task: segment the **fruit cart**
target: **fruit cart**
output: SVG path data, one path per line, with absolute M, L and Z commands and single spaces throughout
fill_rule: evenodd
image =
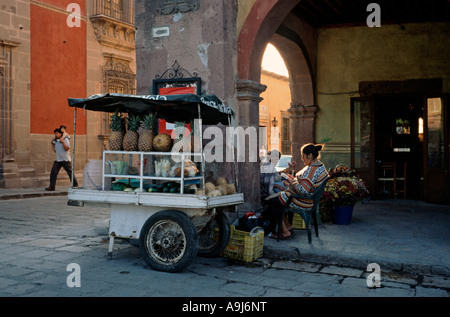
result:
M 189 265 L 196 255 L 208 257 L 217 256 L 228 244 L 230 237 L 230 229 L 226 212 L 236 212 L 237 206 L 244 202 L 243 194 L 225 190 L 222 195 L 207 195 L 205 179 L 205 156 L 200 146 L 199 152 L 182 151 L 172 152 L 148 151 L 117 151 L 109 150 L 103 152 L 101 184 L 96 185 L 95 190 L 82 187 L 68 189 L 68 203 L 81 206 L 104 206 L 110 209 L 109 241 L 108 256 L 112 257 L 114 238 L 138 239 L 141 253 L 145 261 L 152 269 L 169 272 L 177 272 Z M 143 96 L 116 94 L 101 94 L 82 99 L 68 99 L 69 106 L 74 107 L 74 136 L 73 155 L 75 159 L 76 125 L 77 107 L 85 110 L 134 114 L 156 113 L 158 118 L 171 122 L 180 121 L 199 120 L 199 139 L 202 140 L 201 124 L 214 125 L 219 123 L 230 125 L 233 111 L 212 95 L 175 95 L 171 96 L 149 95 Z M 237 180 L 235 176 L 235 184 L 226 184 L 223 188 L 237 187 Z

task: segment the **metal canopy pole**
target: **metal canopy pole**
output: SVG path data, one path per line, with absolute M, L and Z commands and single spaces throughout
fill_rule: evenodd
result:
M 203 150 L 203 144 L 202 127 L 201 110 L 200 103 L 198 103 L 197 106 L 198 106 L 198 110 L 199 124 L 197 128 L 199 129 L 200 148 L 201 156 L 201 160 L 202 178 L 202 188 L 205 192 L 205 162 Z M 195 150 L 194 148 L 194 152 L 195 154 Z M 194 146 L 195 148 L 195 143 Z
M 75 171 L 74 167 L 75 161 L 75 151 L 76 133 L 76 121 L 77 107 L 74 107 L 74 124 L 73 141 L 73 146 L 72 153 L 73 151 L 72 158 L 72 167 L 71 184 L 71 188 L 73 188 L 74 178 Z
M 231 140 L 230 140 L 233 158 L 234 167 L 235 175 L 235 182 L 236 190 L 239 190 L 237 173 L 238 173 L 237 165 L 236 161 L 235 152 L 234 141 L 234 133 L 232 133 L 231 136 L 233 139 Z M 231 129 L 231 115 L 228 115 L 228 120 L 229 126 Z

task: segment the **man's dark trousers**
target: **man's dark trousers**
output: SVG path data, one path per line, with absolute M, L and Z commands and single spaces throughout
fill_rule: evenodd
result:
M 54 161 L 51 171 L 50 178 L 50 187 L 54 188 L 56 184 L 57 176 L 61 168 L 62 166 L 68 175 L 70 180 L 72 180 L 72 172 L 71 161 L 63 161 L 57 162 L 59 161 Z M 73 186 L 74 187 L 78 187 L 78 183 L 75 176 L 74 175 Z

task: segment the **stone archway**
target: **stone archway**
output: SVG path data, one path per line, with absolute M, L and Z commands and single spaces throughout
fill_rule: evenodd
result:
M 291 82 L 293 101 L 290 111 L 292 120 L 293 142 L 293 151 L 294 159 L 300 160 L 299 149 L 300 144 L 314 141 L 314 119 L 317 108 L 314 104 L 314 70 L 309 58 L 305 58 L 305 54 L 312 53 L 315 59 L 315 51 L 308 52 L 307 48 L 299 44 L 298 38 L 294 40 L 285 34 L 289 28 L 280 28 L 299 0 L 257 0 L 250 11 L 238 36 L 238 79 L 236 87 L 238 99 L 239 125 L 244 127 L 259 127 L 259 103 L 261 99 L 258 95 L 267 88 L 260 84 L 261 66 L 262 57 L 267 43 L 273 40 L 284 58 L 289 70 L 292 75 Z M 259 182 L 255 181 L 254 183 L 242 182 L 240 190 L 246 194 L 246 203 L 241 210 L 254 210 L 260 206 Z M 248 176 L 252 179 L 259 180 L 259 162 L 247 162 L 239 164 L 239 174 Z M 281 34 L 276 34 L 280 29 L 286 31 Z M 288 21 L 288 25 L 296 26 L 292 21 Z

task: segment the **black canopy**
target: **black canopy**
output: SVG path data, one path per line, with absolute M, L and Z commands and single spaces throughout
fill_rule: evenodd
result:
M 233 111 L 214 95 L 198 95 L 192 94 L 170 95 L 131 95 L 110 93 L 112 94 L 101 94 L 93 95 L 87 98 L 69 98 L 68 101 L 70 107 L 82 108 L 87 110 L 107 112 L 115 112 L 117 108 L 119 112 L 138 114 L 145 114 L 149 112 L 156 112 L 158 117 L 170 122 L 180 121 L 189 122 L 194 119 L 199 117 L 198 108 L 199 104 L 203 124 L 210 125 L 221 123 L 228 126 L 228 115 L 234 115 Z

